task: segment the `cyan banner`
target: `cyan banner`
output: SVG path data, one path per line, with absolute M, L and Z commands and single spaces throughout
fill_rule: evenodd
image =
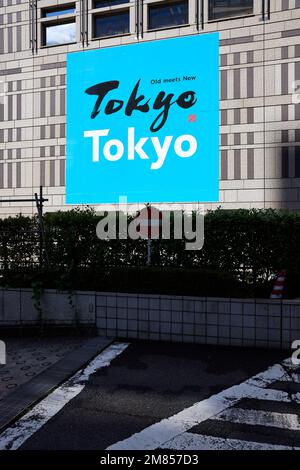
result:
M 120 197 L 126 197 L 129 203 L 140 202 L 199 202 L 218 201 L 219 165 L 219 38 L 217 33 L 156 41 L 67 54 L 67 150 L 66 203 L 74 204 L 118 203 Z

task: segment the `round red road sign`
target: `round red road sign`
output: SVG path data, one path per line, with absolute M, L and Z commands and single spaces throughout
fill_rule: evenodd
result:
M 154 207 L 149 205 L 142 209 L 139 214 L 140 226 L 140 233 L 143 238 L 154 239 L 159 238 L 162 219 L 162 215 L 161 211 Z

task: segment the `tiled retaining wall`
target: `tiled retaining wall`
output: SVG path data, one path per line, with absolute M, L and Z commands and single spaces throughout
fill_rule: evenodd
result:
M 95 292 L 77 292 L 72 298 L 72 304 L 70 304 L 70 295 L 67 293 L 63 293 L 50 289 L 44 291 L 41 297 L 41 308 L 43 323 L 51 325 L 71 325 L 78 321 L 82 324 L 95 324 L 96 319 L 95 302 Z M 11 326 L 35 326 L 39 321 L 39 313 L 35 305 L 32 289 L 0 289 L 0 327 Z
M 77 321 L 83 324 L 96 326 L 100 335 L 112 337 L 208 344 L 279 348 L 290 349 L 292 341 L 300 339 L 300 300 L 275 301 L 256 299 L 207 298 L 134 294 L 101 293 L 95 292 L 77 292 L 72 299 L 73 307 L 69 303 L 70 298 L 67 293 L 59 293 L 53 290 L 46 290 L 43 294 L 41 304 L 44 324 L 70 325 Z M 0 326 L 35 325 L 38 321 L 38 313 L 33 305 L 32 290 L 24 289 L 21 290 L 0 290 Z
M 103 293 L 97 295 L 97 324 L 100 334 L 119 337 L 169 341 L 208 344 L 284 348 L 290 348 L 293 339 L 300 339 L 300 301 L 278 301 L 243 299 L 183 297 L 168 296 Z

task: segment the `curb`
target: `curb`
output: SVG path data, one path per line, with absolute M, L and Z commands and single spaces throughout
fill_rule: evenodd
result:
M 5 398 L 2 403 L 0 401 L 0 432 L 15 421 L 35 404 L 44 398 L 53 390 L 70 377 L 76 372 L 87 364 L 96 356 L 109 346 L 114 340 L 101 337 L 96 337 L 89 340 L 82 346 L 66 355 L 66 356 L 32 379 L 19 387 Z

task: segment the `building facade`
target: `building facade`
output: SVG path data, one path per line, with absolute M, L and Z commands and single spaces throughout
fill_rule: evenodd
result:
M 0 199 L 31 197 L 41 184 L 47 197 L 46 210 L 65 210 L 71 207 L 65 204 L 66 114 L 66 53 L 95 49 L 182 36 L 203 34 L 219 31 L 220 38 L 220 203 L 206 204 L 206 208 L 265 208 L 270 207 L 300 210 L 300 0 L 78 0 L 74 1 L 44 0 L 0 0 Z M 19 213 L 30 214 L 36 211 L 33 203 L 11 203 L 0 203 L 0 216 Z

